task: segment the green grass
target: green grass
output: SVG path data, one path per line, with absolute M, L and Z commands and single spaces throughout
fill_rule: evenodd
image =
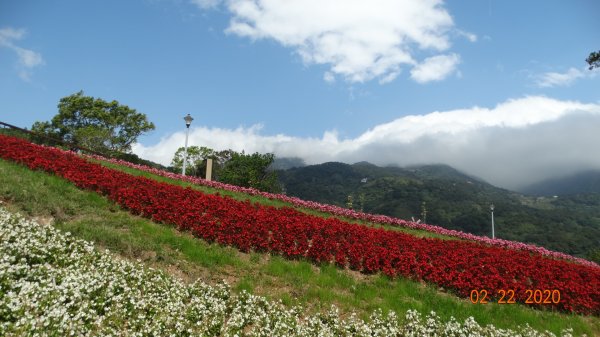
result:
M 435 310 L 443 320 L 453 316 L 462 321 L 471 315 L 481 324 L 493 324 L 498 327 L 509 328 L 527 323 L 538 330 L 546 329 L 555 333 L 567 327 L 573 328 L 576 334 L 600 335 L 600 318 L 561 314 L 547 311 L 536 310 L 519 305 L 475 305 L 439 290 L 433 286 L 405 279 L 390 279 L 382 275 L 366 275 L 346 270 L 341 270 L 331 265 L 315 265 L 302 260 L 287 261 L 282 257 L 256 253 L 241 253 L 235 249 L 207 243 L 165 225 L 157 224 L 142 218 L 130 215 L 105 198 L 94 193 L 79 190 L 66 180 L 41 172 L 31 171 L 19 165 L 0 160 L 0 198 L 5 201 L 9 209 L 46 221 L 52 219 L 55 226 L 78 237 L 95 242 L 98 247 L 109 250 L 122 258 L 139 259 L 149 266 L 163 269 L 187 282 L 200 278 L 209 283 L 215 283 L 224 278 L 237 291 L 244 290 L 292 305 L 301 303 L 309 313 L 327 309 L 335 303 L 345 315 L 353 311 L 366 318 L 374 309 L 394 310 L 402 316 L 407 309 L 416 309 L 424 313 Z

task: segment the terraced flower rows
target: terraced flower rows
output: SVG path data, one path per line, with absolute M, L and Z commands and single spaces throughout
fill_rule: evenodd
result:
M 98 191 L 133 213 L 176 226 L 210 242 L 234 246 L 243 251 L 262 251 L 280 254 L 289 258 L 305 258 L 315 262 L 330 262 L 366 273 L 382 272 L 392 277 L 402 276 L 427 281 L 455 291 L 460 296 L 468 297 L 473 289 L 485 289 L 494 295 L 499 290 L 514 289 L 517 301 L 525 302 L 527 289 L 558 290 L 561 294 L 560 302 L 547 305 L 560 310 L 591 314 L 600 314 L 600 268 L 559 260 L 550 259 L 527 251 L 492 247 L 469 241 L 448 241 L 426 238 L 418 238 L 402 233 L 352 224 L 333 218 L 326 219 L 305 214 L 290 208 L 277 208 L 242 202 L 217 195 L 208 195 L 190 188 L 184 188 L 140 177 L 136 177 L 89 162 L 69 152 L 36 145 L 17 138 L 0 136 L 0 157 L 22 163 L 32 169 L 40 169 L 68 179 L 81 188 Z
M 392 311 L 385 315 L 376 310 L 366 322 L 354 315 L 342 319 L 334 306 L 329 312 L 305 316 L 299 307 L 286 308 L 282 304 L 243 292 L 236 296 L 225 283 L 212 286 L 199 282 L 186 285 L 169 275 L 98 251 L 90 243 L 77 239 L 50 226 L 39 224 L 9 213 L 0 204 L 0 336 L 248 336 L 348 337 L 357 336 L 387 337 L 394 336 L 441 336 L 556 337 L 552 332 L 535 330 L 527 326 L 519 326 L 512 329 L 500 329 L 491 325 L 481 326 L 471 316 L 461 323 L 453 318 L 444 322 L 433 312 L 425 317 L 410 309 L 403 320 Z M 573 335 L 573 330 L 561 330 L 560 336 L 568 337 Z
M 148 166 L 131 163 L 123 160 L 107 158 L 95 155 L 90 155 L 89 157 L 102 161 L 110 162 L 117 165 L 124 166 L 143 171 L 156 175 L 219 189 L 259 196 L 270 199 L 282 201 L 298 207 L 320 211 L 342 217 L 368 221 L 375 223 L 408 228 L 426 231 L 442 235 L 480 242 L 490 245 L 528 251 L 539 254 L 551 257 L 575 261 L 581 264 L 588 265 L 594 267 L 599 267 L 596 263 L 560 252 L 552 251 L 545 248 L 534 245 L 497 238 L 493 239 L 485 236 L 480 236 L 455 230 L 448 229 L 434 225 L 405 220 L 384 215 L 378 215 L 361 212 L 333 205 L 319 203 L 312 201 L 308 201 L 286 195 L 266 192 L 261 191 L 253 188 L 231 185 L 215 181 L 211 181 L 191 176 L 187 176 L 157 169 Z

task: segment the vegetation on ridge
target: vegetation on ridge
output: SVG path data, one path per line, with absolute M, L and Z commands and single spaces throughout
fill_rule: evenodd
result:
M 369 213 L 382 214 L 406 219 L 415 218 L 449 229 L 454 229 L 478 235 L 491 236 L 491 225 L 490 204 L 494 204 L 495 230 L 496 237 L 510 240 L 536 244 L 554 250 L 593 260 L 600 248 L 600 194 L 594 194 L 551 197 L 538 197 L 528 196 L 496 187 L 444 165 L 417 166 L 412 168 L 380 167 L 365 162 L 352 165 L 340 163 L 328 163 L 277 171 L 288 195 L 344 207 L 350 194 L 353 198 L 353 207 Z

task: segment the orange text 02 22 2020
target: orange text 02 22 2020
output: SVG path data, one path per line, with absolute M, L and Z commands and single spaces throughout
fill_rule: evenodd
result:
M 511 289 L 500 289 L 496 291 L 496 297 L 485 289 L 473 289 L 470 294 L 470 299 L 473 304 L 486 304 L 490 302 L 501 304 L 512 304 L 516 303 L 516 297 L 515 290 Z M 561 296 L 560 291 L 556 289 L 552 290 L 544 289 L 526 289 L 524 293 L 526 296 L 518 296 L 525 299 L 522 303 L 529 304 L 556 304 L 560 302 Z M 497 301 L 493 301 L 493 298 L 497 298 Z

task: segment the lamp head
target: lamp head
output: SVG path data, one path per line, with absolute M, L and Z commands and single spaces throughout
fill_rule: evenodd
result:
M 184 118 L 186 125 L 186 127 L 190 128 L 189 127 L 190 125 L 193 120 L 193 118 L 191 117 L 189 113 L 184 117 Z

